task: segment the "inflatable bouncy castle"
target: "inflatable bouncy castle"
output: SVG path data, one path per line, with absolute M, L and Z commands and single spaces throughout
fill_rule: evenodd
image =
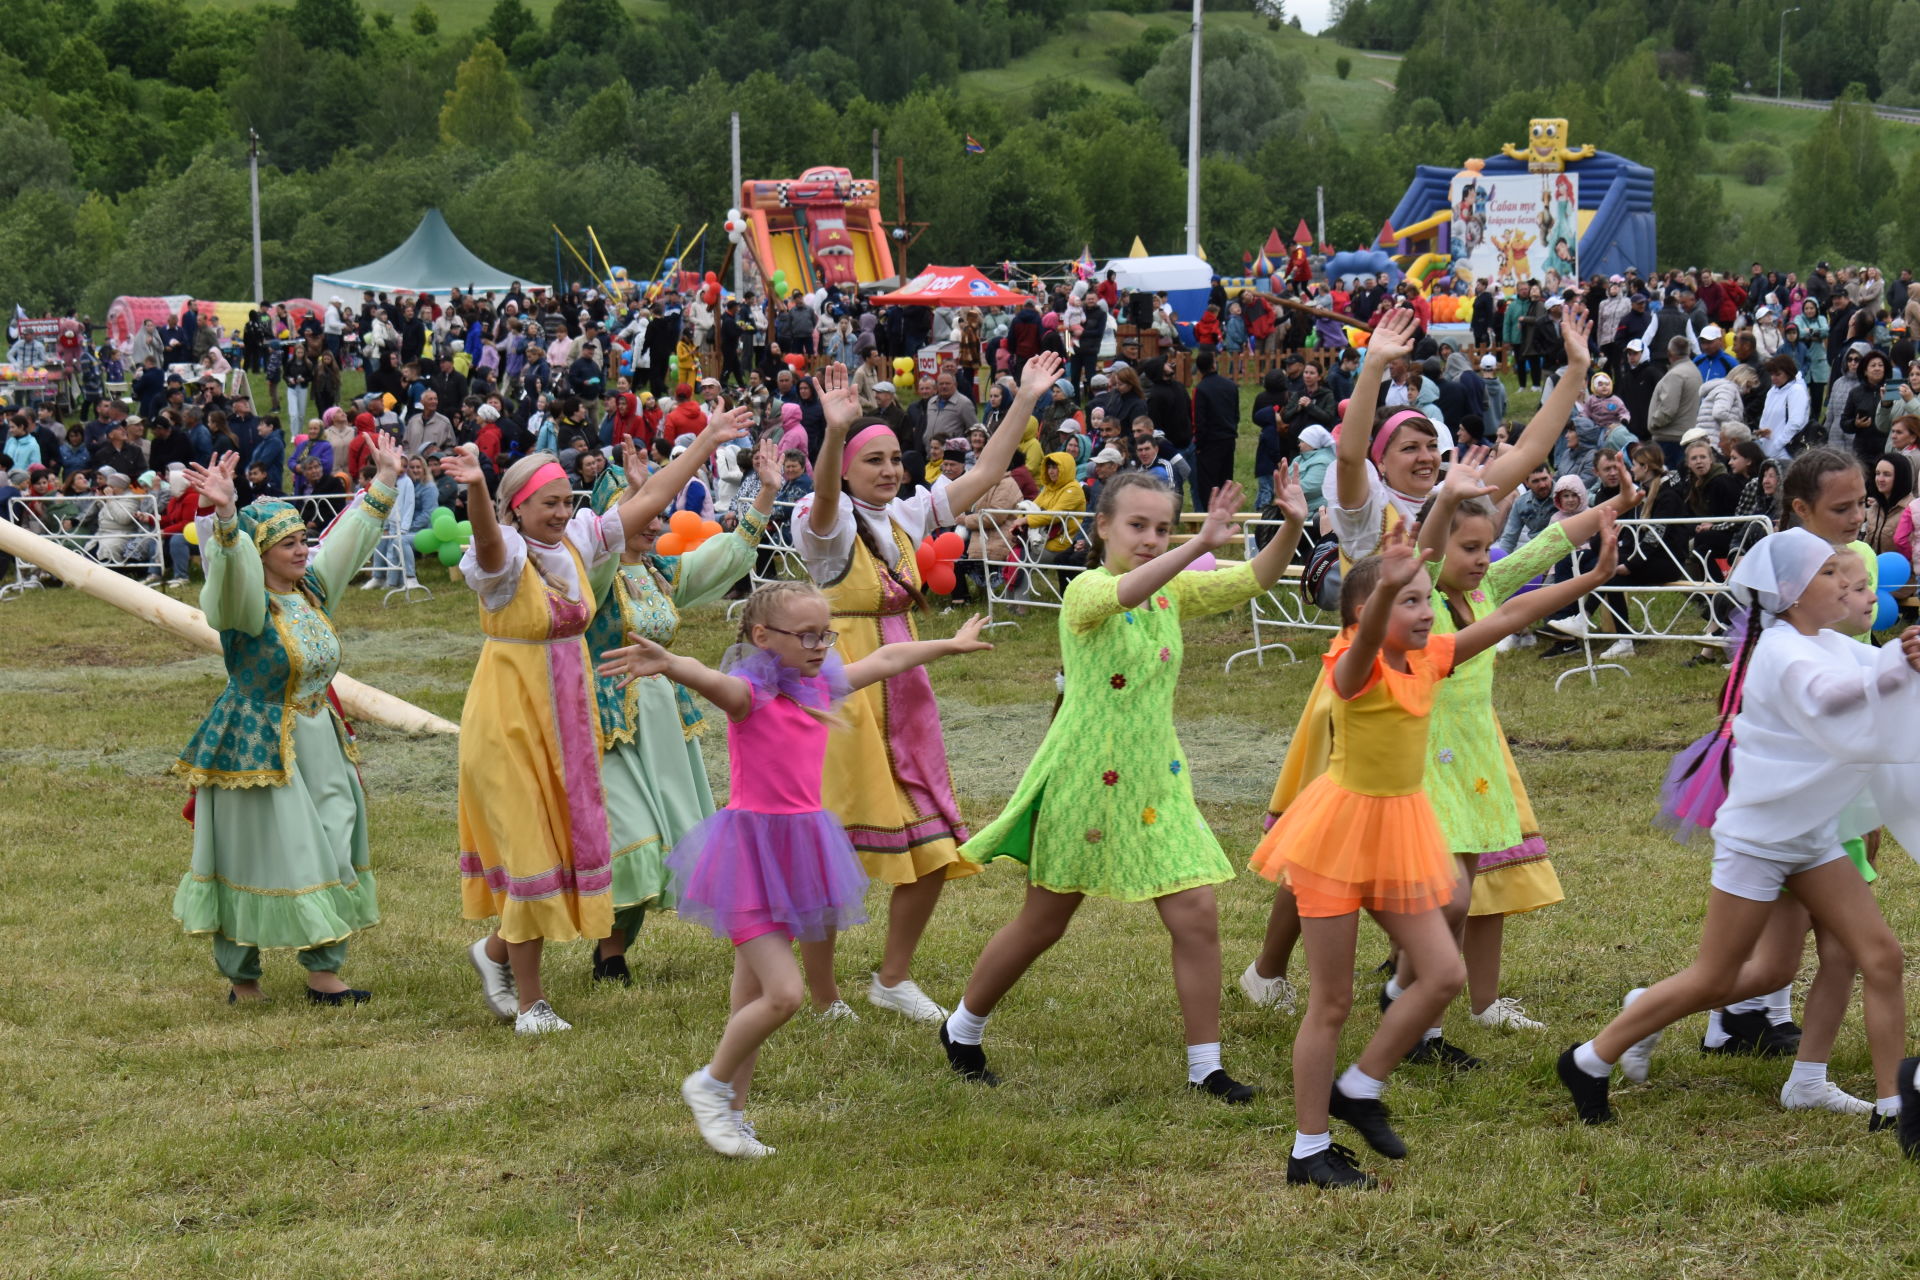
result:
M 845 290 L 898 284 L 887 235 L 879 213 L 879 193 L 874 181 L 853 178 L 848 169 L 817 165 L 792 180 L 749 180 L 742 183 L 738 213 L 743 225 L 740 236 L 764 282 L 784 281 L 791 289 L 806 292 L 831 284 Z

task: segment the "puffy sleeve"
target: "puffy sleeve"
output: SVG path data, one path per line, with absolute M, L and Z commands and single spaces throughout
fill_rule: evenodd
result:
M 505 554 L 502 565 L 497 571 L 489 572 L 482 568 L 476 556 L 476 543 L 469 543 L 459 562 L 459 570 L 467 584 L 479 595 L 483 605 L 489 612 L 496 612 L 510 602 L 526 565 L 528 552 L 525 540 L 516 528 L 504 524 L 499 531 Z M 589 565 L 589 576 L 591 581 L 592 569 L 598 565 Z
M 315 555 L 313 568 L 328 601 L 334 601 L 367 562 L 380 539 L 398 496 L 393 488 L 376 481 L 333 525 Z
M 1795 733 L 1838 762 L 1860 764 L 1920 763 L 1920 676 L 1907 665 L 1897 640 L 1876 649 L 1851 644 L 1823 647 L 1824 662 L 1808 657 L 1789 661 L 1768 696 Z M 1833 659 L 1844 655 L 1855 660 L 1851 668 Z
M 1337 485 L 1327 495 L 1327 508 L 1331 513 L 1332 524 L 1342 552 L 1350 559 L 1356 560 L 1372 553 L 1378 547 L 1386 500 L 1386 491 L 1372 464 L 1367 463 L 1368 492 L 1360 507 L 1350 509 L 1341 505 Z
M 1489 601 L 1496 606 L 1509 598 L 1528 582 L 1544 573 L 1572 553 L 1573 548 L 1561 524 L 1551 523 L 1537 535 L 1490 566 L 1483 581 L 1482 588 Z
M 843 495 L 837 509 L 837 518 L 831 529 L 823 535 L 816 532 L 810 519 L 815 495 L 807 494 L 795 504 L 791 526 L 793 542 L 807 568 L 810 577 L 817 583 L 830 583 L 838 580 L 845 572 L 851 561 L 856 534 L 851 500 Z
M 589 573 L 610 559 L 616 559 L 625 546 L 625 529 L 617 502 L 603 513 L 595 513 L 589 508 L 577 512 L 568 523 L 564 536 L 576 549 Z
M 1243 562 L 1230 567 L 1207 571 L 1184 571 L 1175 575 L 1165 590 L 1177 599 L 1182 618 L 1202 616 L 1225 611 L 1246 603 L 1262 592 L 1251 562 Z
M 755 552 L 767 523 L 756 509 L 750 508 L 741 516 L 738 528 L 731 533 L 708 538 L 680 558 L 679 567 L 673 581 L 673 599 L 680 608 L 694 607 L 715 600 L 749 571 L 755 561 Z
M 1068 628 L 1076 635 L 1083 635 L 1093 630 L 1107 619 L 1123 612 L 1117 596 L 1119 578 L 1103 568 L 1079 573 L 1068 585 L 1063 596 L 1063 619 Z
M 264 574 L 257 548 L 251 538 L 244 534 L 237 519 L 223 520 L 213 516 L 202 516 L 196 521 L 204 563 L 205 581 L 201 595 L 201 607 L 208 624 L 216 630 L 231 630 L 258 637 L 267 622 Z

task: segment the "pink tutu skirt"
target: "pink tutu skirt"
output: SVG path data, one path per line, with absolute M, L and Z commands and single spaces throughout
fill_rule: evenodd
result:
M 1720 807 L 1726 799 L 1733 741 L 1730 731 L 1717 729 L 1695 741 L 1674 758 L 1663 785 L 1660 809 L 1654 820 L 1655 825 L 1671 830 L 1676 840 L 1685 844 L 1697 833 L 1710 830 Z
M 775 931 L 791 938 L 813 942 L 867 919 L 862 901 L 869 880 L 841 824 L 825 810 L 796 814 L 767 814 L 726 808 L 704 819 L 677 842 L 666 861 L 679 914 L 738 944 Z

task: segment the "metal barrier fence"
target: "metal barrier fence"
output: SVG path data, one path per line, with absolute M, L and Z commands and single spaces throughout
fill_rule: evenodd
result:
M 11 500 L 7 516 L 12 522 L 102 564 L 121 570 L 140 570 L 148 579 L 164 575 L 165 539 L 159 531 L 159 504 L 154 495 L 129 494 L 54 494 L 43 497 L 22 496 Z M 0 587 L 0 599 L 10 598 L 41 586 L 39 570 L 16 557 L 14 579 Z M 105 533 L 99 528 L 103 517 L 114 522 Z M 121 521 L 132 521 L 132 531 L 118 527 Z

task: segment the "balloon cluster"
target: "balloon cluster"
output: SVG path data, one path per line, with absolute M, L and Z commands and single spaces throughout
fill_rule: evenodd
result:
M 718 307 L 722 296 L 722 289 L 717 273 L 713 271 L 706 271 L 700 293 L 701 299 L 710 307 Z
M 436 556 L 443 565 L 450 568 L 458 565 L 465 547 L 472 539 L 472 524 L 468 521 L 457 521 L 449 507 L 437 507 L 428 527 L 414 534 L 413 543 L 416 552 L 424 556 Z
M 1899 613 L 1894 591 L 1907 585 L 1911 577 L 1912 569 L 1908 561 L 1897 552 L 1882 552 L 1878 559 L 1878 579 L 1877 606 L 1872 625 L 1874 631 L 1890 630 L 1897 622 Z
M 914 358 L 906 356 L 894 357 L 893 365 L 896 375 L 905 378 L 913 374 L 916 364 Z
M 692 551 L 707 539 L 722 532 L 721 526 L 714 520 L 704 520 L 695 512 L 682 510 L 673 514 L 669 521 L 669 529 L 656 541 L 655 552 L 663 556 L 678 556 Z
M 922 580 L 930 590 L 941 595 L 950 595 L 958 584 L 954 563 L 965 551 L 965 541 L 958 533 L 949 531 L 923 540 L 916 551 L 916 562 Z

